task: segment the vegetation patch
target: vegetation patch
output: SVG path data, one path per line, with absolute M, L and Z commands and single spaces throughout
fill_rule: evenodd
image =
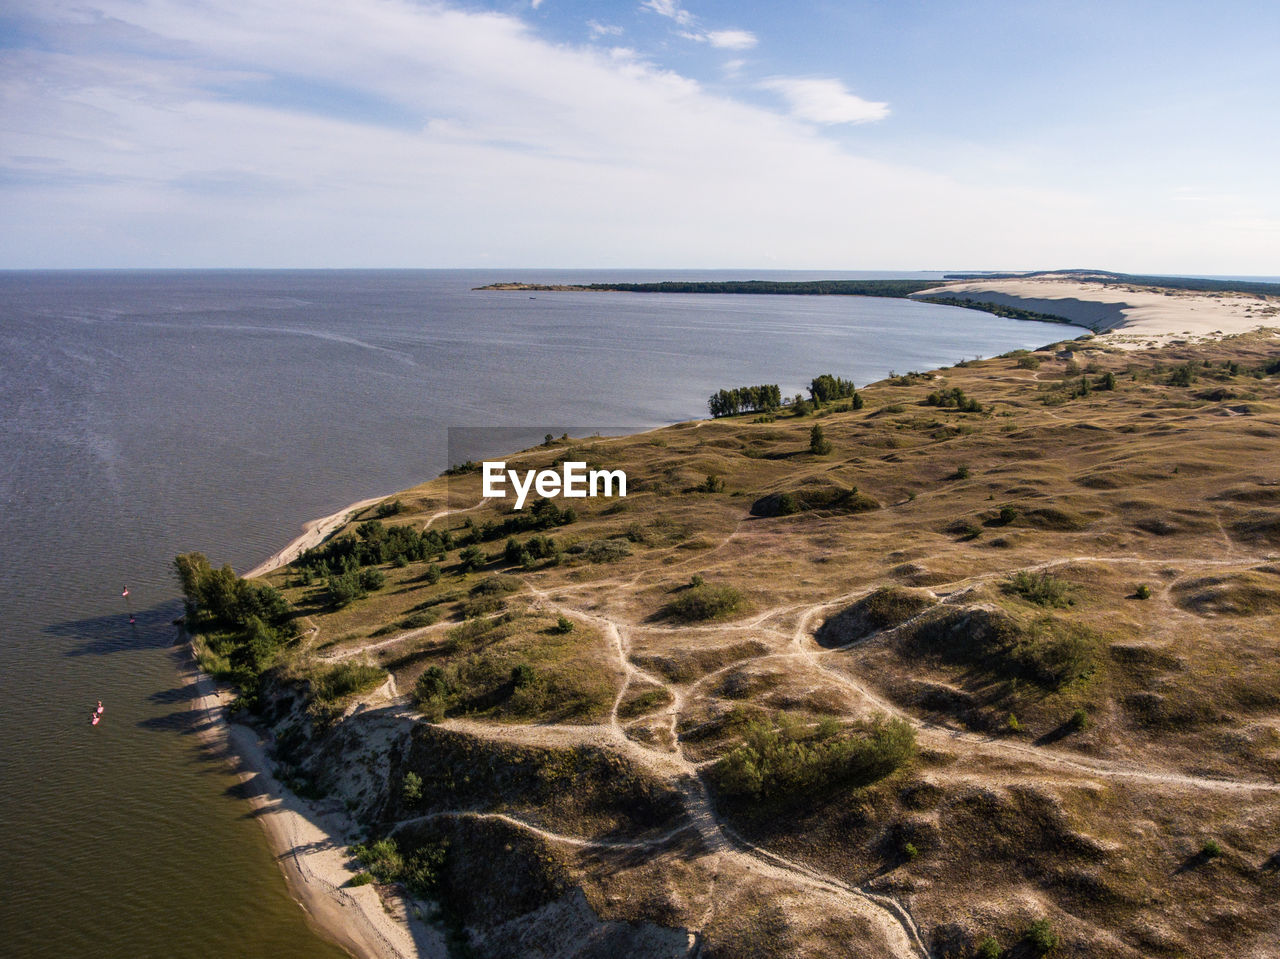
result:
M 750 508 L 751 515 L 759 517 L 783 516 L 812 511 L 824 511 L 836 514 L 855 514 L 881 509 L 883 505 L 877 500 L 855 488 L 824 487 L 771 493 L 756 500 Z
M 936 600 L 924 591 L 886 585 L 877 589 L 867 596 L 825 621 L 815 634 L 820 644 L 829 648 L 848 644 L 876 633 L 900 625 L 935 604 Z
M 1006 593 L 1017 596 L 1030 603 L 1044 607 L 1055 608 L 1066 608 L 1074 603 L 1073 595 L 1077 589 L 1075 585 L 1046 571 L 1037 573 L 1029 570 L 1019 570 L 1001 586 Z
M 712 779 L 719 793 L 730 799 L 784 803 L 809 798 L 838 786 L 865 786 L 886 777 L 906 763 L 915 753 L 915 732 L 905 720 L 879 718 L 847 729 L 831 719 L 812 727 L 782 713 L 777 724 L 750 721 L 743 731 L 741 743 L 720 759 L 712 769 Z
M 912 630 L 904 645 L 905 650 L 936 658 L 945 663 L 975 667 L 998 679 L 1026 679 L 1049 691 L 1056 691 L 1089 675 L 1097 667 L 1099 650 L 1104 644 L 1103 638 L 1087 627 L 1049 615 L 1026 621 L 998 610 L 976 607 L 948 611 L 922 622 Z
M 743 595 L 736 589 L 729 585 L 700 582 L 683 588 L 659 611 L 659 617 L 679 622 L 700 622 L 730 617 L 743 609 L 745 602 Z
M 1201 616 L 1220 615 L 1238 617 L 1248 617 L 1280 613 L 1280 576 L 1254 571 L 1249 571 L 1205 577 L 1177 584 L 1172 591 L 1178 605 L 1187 610 Z

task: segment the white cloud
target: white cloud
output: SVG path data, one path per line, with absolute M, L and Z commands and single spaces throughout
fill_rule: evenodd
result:
M 810 123 L 725 97 L 628 52 L 546 42 L 516 16 L 466 11 L 423 0 L 243 0 L 233 5 L 176 0 L 32 0 L 23 25 L 44 38 L 37 47 L 7 50 L 0 67 L 5 119 L 0 158 L 0 266 L 281 266 L 452 267 L 488 262 L 513 266 L 904 268 L 960 265 L 1017 268 L 1087 262 L 1129 269 L 1184 267 L 1199 272 L 1264 272 L 1277 254 L 1274 211 L 1257 209 L 1257 222 L 1218 223 L 1211 213 L 1173 211 L 1125 193 L 1095 197 L 1051 187 L 1008 187 L 998 175 L 964 181 L 936 171 L 860 158 Z M 807 120 L 822 123 L 870 119 L 863 103 L 834 81 L 806 81 L 835 86 L 825 110 L 809 95 Z
M 840 80 L 819 78 L 775 77 L 761 82 L 762 87 L 779 93 L 788 103 L 793 114 L 802 119 L 826 125 L 877 121 L 886 118 L 890 112 L 887 103 L 868 101 L 849 92 Z
M 673 20 L 678 24 L 684 26 L 692 24 L 694 20 L 693 15 L 681 7 L 679 0 L 644 0 L 641 7 Z
M 531 7 L 536 10 L 541 6 L 544 0 L 531 0 Z
M 605 24 L 599 23 L 593 19 L 586 21 L 591 39 L 598 39 L 605 36 L 619 36 L 624 32 L 621 26 Z
M 714 47 L 722 49 L 735 50 L 743 50 L 750 49 L 756 46 L 758 41 L 755 35 L 749 31 L 734 29 L 708 32 L 705 36 L 707 41 Z

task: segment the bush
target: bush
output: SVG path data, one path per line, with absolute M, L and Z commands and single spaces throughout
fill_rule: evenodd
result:
M 867 785 L 891 774 L 915 755 L 915 731 L 905 720 L 880 718 L 845 731 L 821 727 L 815 732 L 783 715 L 780 728 L 761 722 L 747 723 L 741 744 L 717 761 L 711 773 L 718 789 L 730 797 L 788 801 L 812 796 L 814 792 L 841 785 Z
M 711 493 L 723 492 L 725 488 L 724 480 L 719 476 L 715 474 L 708 474 L 699 488 L 702 492 Z
M 1002 952 L 999 942 L 993 937 L 988 935 L 982 938 L 978 943 L 974 954 L 977 959 L 1000 959 Z
M 1044 607 L 1063 608 L 1072 605 L 1071 593 L 1076 589 L 1074 585 L 1047 572 L 1034 573 L 1026 570 L 1020 570 L 1004 584 L 1004 591 L 1018 596 L 1027 601 Z
M 604 540 L 595 540 L 588 544 L 585 550 L 585 556 L 590 562 L 601 563 L 613 562 L 631 555 L 631 550 L 628 540 L 621 537 Z
M 386 681 L 387 673 L 381 668 L 366 664 L 344 661 L 311 677 L 312 699 L 325 704 L 336 704 L 356 694 L 375 688 Z
M 1073 730 L 1080 731 L 1085 730 L 1089 724 L 1089 718 L 1087 712 L 1082 708 L 1078 708 L 1073 712 L 1069 721 L 1069 725 Z
M 919 849 L 912 842 L 906 842 L 903 846 L 903 855 L 907 861 L 913 861 L 919 857 Z
M 1201 848 L 1201 855 L 1210 859 L 1222 856 L 1222 849 L 1220 845 L 1216 840 L 1211 838 L 1205 841 Z
M 1047 919 L 1043 918 L 1032 922 L 1024 934 L 1023 938 L 1035 955 L 1044 956 L 1056 949 L 1060 941 L 1058 936 Z
M 428 568 L 423 575 L 423 580 L 430 585 L 434 585 L 438 583 L 442 574 L 441 566 L 433 563 Z
M 1017 367 L 1021 369 L 1035 370 L 1040 367 L 1041 363 L 1039 358 L 1032 356 L 1023 356 L 1018 359 Z
M 1152 596 L 1152 591 L 1149 585 L 1144 583 L 1137 586 L 1134 594 L 1137 599 L 1146 600 Z
M 513 689 L 519 689 L 533 684 L 536 680 L 536 676 L 532 666 L 527 663 L 520 663 L 512 668 L 510 678 Z
M 385 583 L 385 575 L 379 570 L 375 568 L 367 568 L 361 570 L 359 574 L 359 582 L 360 588 L 366 592 L 372 592 L 381 588 Z
M 1014 505 L 1006 504 L 1000 508 L 998 519 L 1001 525 L 1008 525 L 1015 521 L 1019 515 L 1019 511 Z
M 739 591 L 730 586 L 703 584 L 696 586 L 690 586 L 683 591 L 665 607 L 664 614 L 670 618 L 688 622 L 709 620 L 729 615 L 738 610 L 744 601 Z
M 362 587 L 360 574 L 354 570 L 350 570 L 344 573 L 329 576 L 326 581 L 326 589 L 330 602 L 336 607 L 343 607 L 367 595 L 366 590 Z
M 557 620 L 557 624 L 554 628 L 554 632 L 562 635 L 567 634 L 573 631 L 575 627 L 574 621 L 563 615 L 559 615 Z
M 405 774 L 402 782 L 401 795 L 404 802 L 410 805 L 415 805 L 421 800 L 423 782 L 420 776 L 414 772 L 410 771 Z
M 485 558 L 483 552 L 476 546 L 472 545 L 465 548 L 460 552 L 459 561 L 461 571 L 465 573 L 481 569 L 485 564 Z
M 434 610 L 429 610 L 411 614 L 400 621 L 398 625 L 403 629 L 420 629 L 434 624 L 438 619 L 438 611 Z
M 352 887 L 358 887 L 374 882 L 374 877 L 368 872 L 360 872 L 353 876 L 347 884 Z
M 830 453 L 832 449 L 831 443 L 826 439 L 820 424 L 816 424 L 811 428 L 809 449 L 812 454 L 817 455 L 826 455 Z

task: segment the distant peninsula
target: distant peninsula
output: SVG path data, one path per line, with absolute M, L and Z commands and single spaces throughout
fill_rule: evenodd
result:
M 1008 318 L 1078 325 L 1096 333 L 1123 333 L 1112 337 L 1112 345 L 1158 346 L 1178 337 L 1228 335 L 1277 325 L 1276 316 L 1280 314 L 1280 282 L 1129 274 L 1100 270 L 1073 269 L 1050 271 L 946 274 L 941 281 L 913 280 L 858 280 L 826 279 L 802 281 L 735 280 L 731 281 L 668 281 L 641 283 L 550 284 L 502 282 L 475 288 L 482 291 L 680 293 L 689 294 L 853 296 L 904 298 L 983 311 Z

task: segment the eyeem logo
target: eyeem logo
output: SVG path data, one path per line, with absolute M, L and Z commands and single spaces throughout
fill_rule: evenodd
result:
M 563 462 L 561 473 L 552 469 L 524 471 L 523 482 L 519 470 L 506 470 L 506 461 L 483 461 L 482 495 L 487 498 L 506 498 L 505 484 L 509 481 L 516 494 L 515 510 L 521 510 L 531 489 L 541 497 L 563 496 L 569 498 L 626 496 L 627 475 L 621 470 L 587 470 L 586 462 Z

